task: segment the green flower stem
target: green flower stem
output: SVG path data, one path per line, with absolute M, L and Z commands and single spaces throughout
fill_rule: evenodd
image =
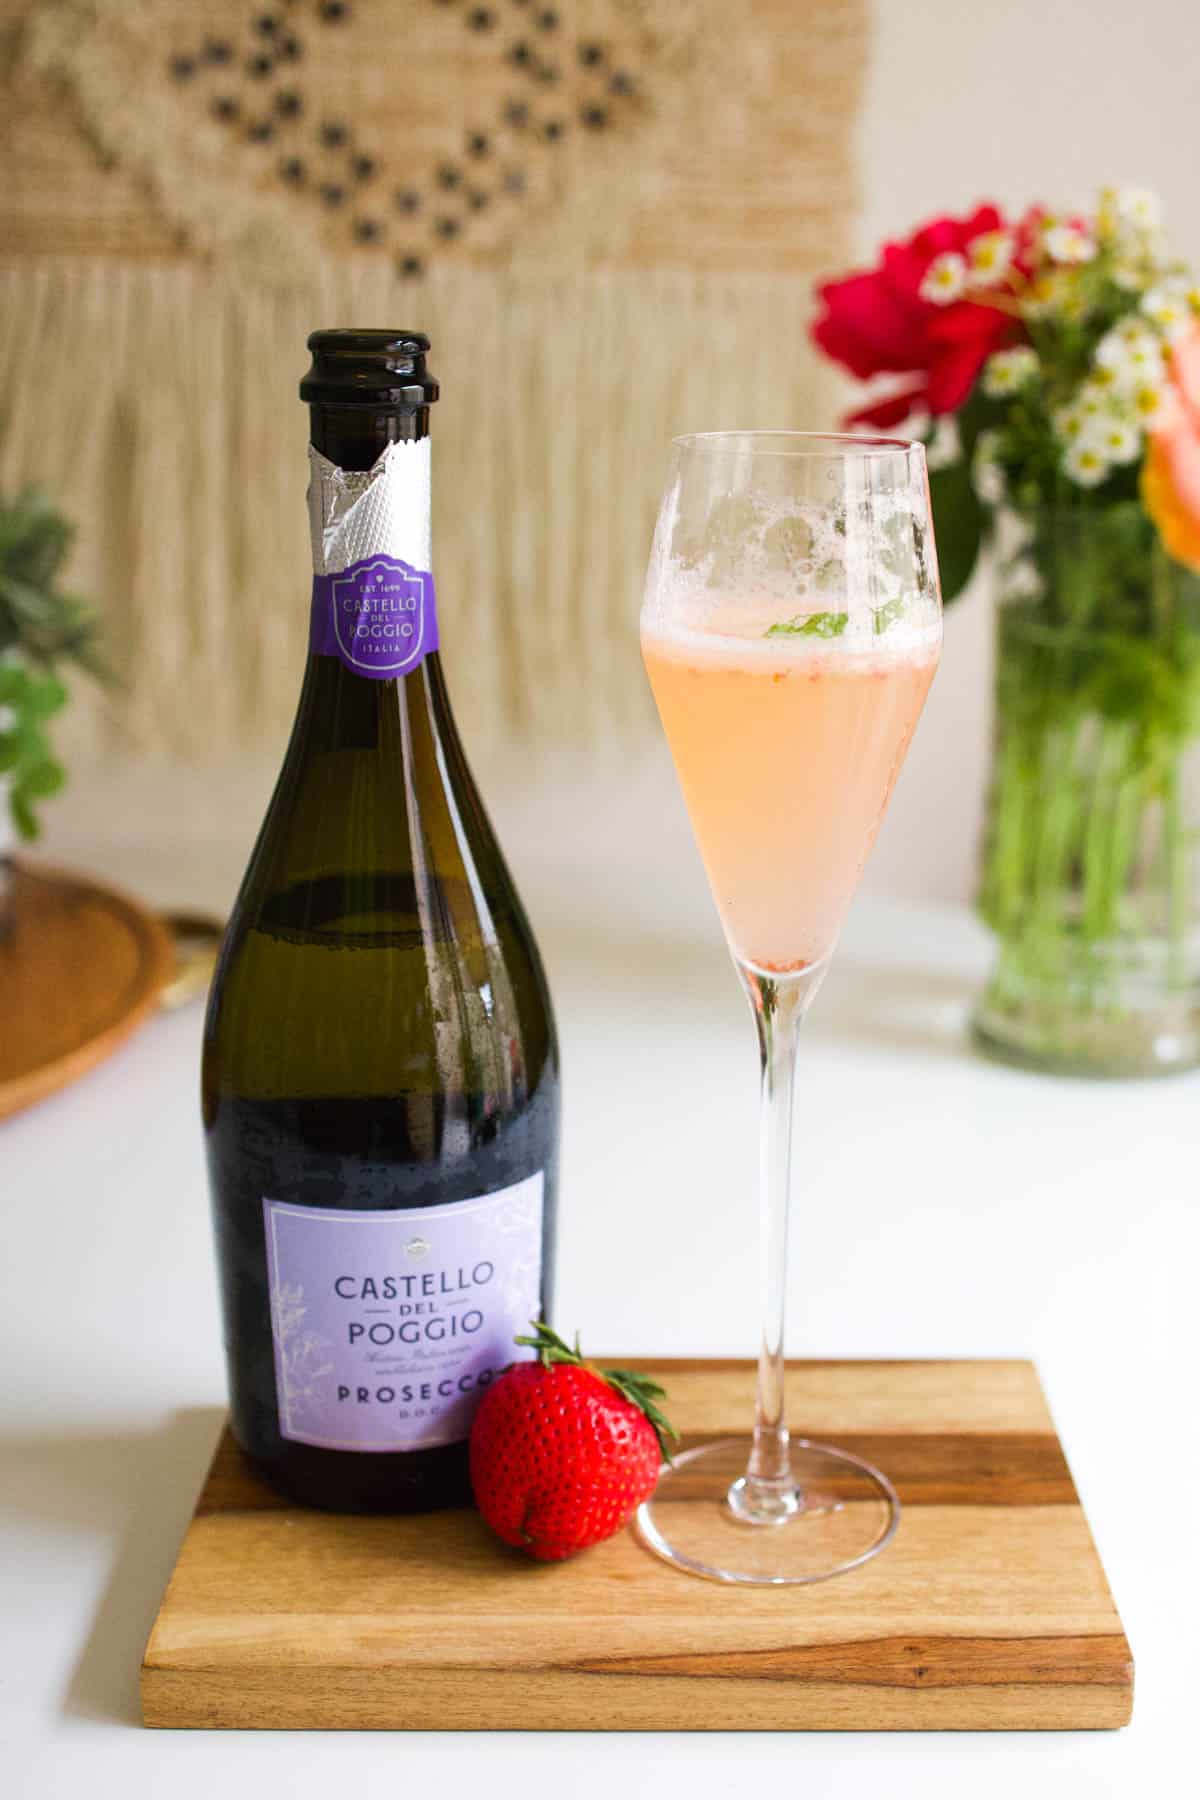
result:
M 1188 829 L 1185 763 L 1194 748 L 1200 757 L 1200 607 L 1189 620 L 1178 611 L 1177 571 L 1142 559 L 1142 631 L 1109 630 L 1114 590 L 1104 588 L 1104 558 L 1094 551 L 1073 562 L 1052 542 L 1045 561 L 1062 579 L 1054 605 L 1061 623 L 1048 621 L 1046 603 L 1002 608 L 998 638 L 996 751 L 980 891 L 981 912 L 1001 940 L 1002 954 L 991 992 L 994 1003 L 1059 1021 L 1073 1044 L 1088 1017 L 1119 1022 L 1133 1000 L 1129 980 L 1145 987 L 1156 965 L 1167 989 L 1185 995 L 1190 977 L 1189 932 L 1199 906 L 1191 872 L 1197 834 Z M 1106 629 L 1095 629 L 1099 595 Z M 1138 598 L 1130 583 L 1115 598 Z
M 1167 928 L 1167 980 L 1172 989 L 1181 991 L 1187 984 L 1186 952 L 1188 931 L 1190 856 L 1192 847 L 1183 823 L 1180 769 L 1173 765 L 1167 773 L 1163 807 L 1163 840 L 1165 861 L 1168 915 Z

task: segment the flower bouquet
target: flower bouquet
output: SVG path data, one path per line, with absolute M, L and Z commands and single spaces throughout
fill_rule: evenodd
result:
M 1144 190 L 1107 188 L 1092 217 L 1033 209 L 1014 222 L 985 205 L 965 219 L 940 218 L 884 250 L 877 268 L 823 284 L 813 338 L 859 379 L 882 380 L 850 421 L 885 431 L 917 418 L 925 438 L 945 600 L 965 588 L 985 545 L 993 552 L 998 581 L 995 753 L 978 901 L 1000 952 L 973 1026 L 984 1046 L 1016 1060 L 1095 1073 L 1149 1072 L 1200 1063 L 1200 885 L 1196 861 L 1200 791 L 1200 283 L 1164 246 L 1158 201 Z

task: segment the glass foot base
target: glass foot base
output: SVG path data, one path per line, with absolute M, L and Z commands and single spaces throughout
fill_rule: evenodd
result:
M 655 1494 L 639 1508 L 634 1526 L 645 1548 L 687 1573 L 722 1582 L 755 1585 L 799 1585 L 822 1581 L 861 1565 L 884 1548 L 895 1534 L 900 1518 L 899 1500 L 888 1478 L 864 1460 L 830 1446 L 794 1438 L 790 1444 L 796 1489 L 776 1498 L 771 1517 L 761 1523 L 748 1519 L 745 1475 L 752 1443 L 748 1437 L 722 1440 L 681 1454 L 661 1473 Z

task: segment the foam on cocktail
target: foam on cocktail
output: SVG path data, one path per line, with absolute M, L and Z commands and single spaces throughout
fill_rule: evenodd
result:
M 778 502 L 742 494 L 715 501 L 694 530 L 678 511 L 668 508 L 659 524 L 647 580 L 642 629 L 697 639 L 697 648 L 716 639 L 755 647 L 755 657 L 776 655 L 787 644 L 796 655 L 820 654 L 829 649 L 887 659 L 924 650 L 935 654 L 942 638 L 934 552 L 925 522 L 904 496 L 872 494 L 851 509 Z

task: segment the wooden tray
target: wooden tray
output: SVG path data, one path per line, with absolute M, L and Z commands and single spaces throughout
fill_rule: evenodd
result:
M 13 870 L 10 919 L 0 934 L 0 1119 L 52 1094 L 105 1058 L 151 1013 L 172 973 L 174 954 L 170 933 L 161 921 L 127 896 L 78 876 L 17 861 Z
M 143 1717 L 149 1726 L 218 1728 L 764 1730 L 1046 1729 L 1116 1727 L 1130 1720 L 1133 1676 L 1130 1652 L 1033 1367 L 1029 1362 L 798 1363 L 791 1382 L 794 1416 L 806 1431 L 866 1455 L 892 1475 L 906 1509 L 895 1542 L 863 1568 L 812 1588 L 731 1589 L 682 1575 L 648 1555 L 628 1532 L 565 1565 L 538 1565 L 499 1545 L 471 1511 L 410 1519 L 345 1517 L 306 1511 L 279 1498 L 252 1473 L 224 1434 L 143 1657 Z M 749 1362 L 692 1361 L 649 1365 L 669 1389 L 672 1415 L 691 1443 L 746 1426 L 755 1378 Z

